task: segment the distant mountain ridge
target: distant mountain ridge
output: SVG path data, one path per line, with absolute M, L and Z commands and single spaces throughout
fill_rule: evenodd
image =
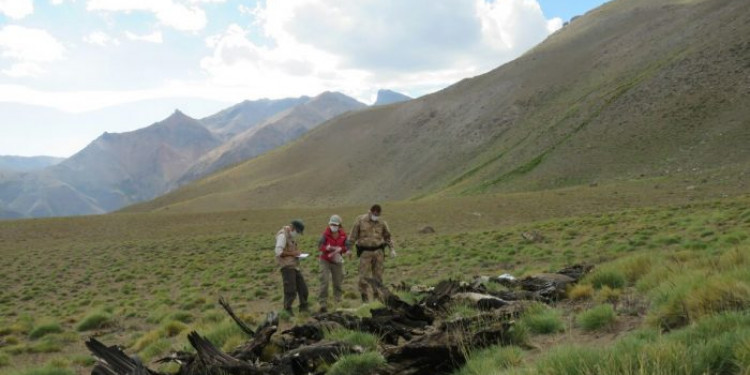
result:
M 296 138 L 332 117 L 347 111 L 361 108 L 365 105 L 342 94 L 326 92 L 314 98 L 307 97 L 273 100 L 245 101 L 200 120 L 194 119 L 177 110 L 168 118 L 144 128 L 124 133 L 104 133 L 79 152 L 55 165 L 25 173 L 0 170 L 0 217 L 6 218 L 95 214 L 106 213 L 134 203 L 153 198 L 218 168 L 253 157 Z M 206 163 L 203 169 L 191 168 L 213 149 L 220 158 Z
M 314 98 L 309 98 L 303 103 L 293 106 L 268 118 L 263 122 L 247 129 L 220 146 L 207 153 L 191 167 L 179 181 L 179 185 L 207 175 L 224 167 L 250 159 L 272 149 L 283 145 L 296 139 L 310 130 L 330 119 L 341 114 L 366 107 L 366 105 L 340 93 L 326 92 Z
M 750 34 L 750 2 L 726 0 L 613 0 L 577 19 L 519 58 L 488 73 L 462 81 L 436 93 L 402 103 L 373 107 L 335 118 L 294 143 L 188 185 L 152 201 L 129 207 L 128 211 L 170 210 L 187 212 L 271 207 L 370 204 L 374 202 L 496 192 L 539 190 L 608 181 L 669 178 L 676 176 L 697 185 L 707 174 L 718 180 L 728 173 L 750 176 L 750 90 L 750 44 L 745 36 Z
M 374 106 L 384 105 L 406 101 L 411 100 L 412 98 L 403 94 L 390 90 L 382 89 L 378 91 L 376 100 Z
M 30 157 L 6 155 L 4 156 L 0 155 L 0 170 L 19 172 L 29 172 L 43 169 L 61 162 L 66 159 L 64 158 L 49 156 L 34 156 Z

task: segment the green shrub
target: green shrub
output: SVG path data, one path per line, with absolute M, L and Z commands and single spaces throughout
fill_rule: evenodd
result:
M 91 313 L 85 317 L 80 321 L 76 327 L 76 330 L 80 332 L 96 329 L 104 328 L 109 326 L 113 323 L 112 318 L 110 314 L 103 311 L 97 311 Z
M 47 322 L 36 326 L 30 331 L 29 336 L 32 339 L 37 339 L 42 337 L 48 334 L 55 333 L 59 333 L 63 331 L 63 330 L 60 324 L 56 322 Z
M 570 346 L 558 347 L 553 349 L 537 361 L 536 369 L 536 373 L 543 374 L 569 375 L 594 374 L 602 373 L 599 369 L 602 358 L 602 351 L 597 349 L 584 347 Z
M 619 270 L 608 268 L 597 268 L 590 274 L 585 277 L 584 281 L 589 283 L 598 289 L 604 286 L 607 286 L 613 289 L 622 288 L 626 285 L 626 278 L 623 272 Z
M 520 322 L 527 327 L 532 333 L 541 334 L 549 334 L 564 331 L 565 325 L 562 319 L 562 313 L 558 310 L 544 307 L 543 309 L 528 311 L 522 316 Z
M 608 304 L 604 304 L 592 308 L 579 314 L 576 320 L 578 325 L 583 329 L 587 331 L 591 331 L 600 330 L 611 326 L 616 321 L 616 315 L 612 306 Z
M 376 352 L 367 352 L 362 354 L 344 355 L 332 365 L 326 374 L 331 375 L 369 374 L 385 366 L 386 362 L 385 358 L 380 354 Z
M 454 372 L 454 375 L 483 375 L 492 373 L 499 370 L 517 366 L 521 364 L 523 357 L 522 350 L 516 346 L 496 346 L 483 349 L 479 351 L 469 354 L 466 364 L 458 370 Z

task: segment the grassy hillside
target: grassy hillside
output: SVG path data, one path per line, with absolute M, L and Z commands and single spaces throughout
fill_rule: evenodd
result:
M 750 117 L 747 68 L 750 63 L 750 46 L 743 36 L 750 34 L 750 4 L 741 1 L 614 0 L 578 19 L 518 59 L 484 75 L 465 80 L 435 94 L 399 104 L 373 108 L 333 119 L 293 144 L 217 174 L 161 198 L 127 210 L 144 211 L 169 207 L 189 211 L 268 207 L 316 206 L 463 195 L 491 192 L 526 191 L 626 180 L 661 178 L 690 184 L 736 178 L 746 185 L 750 160 Z
M 717 337 L 728 334 L 744 316 L 723 316 L 723 311 L 749 311 L 750 270 L 750 197 L 711 198 L 687 189 L 663 195 L 673 197 L 657 203 L 629 187 L 603 186 L 532 193 L 446 199 L 440 201 L 385 204 L 384 214 L 395 234 L 401 255 L 388 261 L 385 278 L 390 283 L 430 284 L 449 277 L 466 280 L 478 275 L 510 273 L 518 277 L 579 262 L 598 264 L 597 271 L 577 290 L 569 292 L 573 300 L 539 310 L 521 322 L 528 329 L 525 348 L 493 348 L 516 355 L 512 369 L 532 373 L 586 373 L 560 370 L 555 366 L 572 352 L 586 354 L 585 361 L 569 366 L 605 366 L 596 357 L 617 363 L 619 349 L 636 338 L 653 348 L 656 361 L 681 361 L 678 349 L 702 350 L 688 338 L 714 319 L 728 320 L 709 334 Z M 223 348 L 231 348 L 246 339 L 215 303 L 219 296 L 225 296 L 246 321 L 259 321 L 269 309 L 280 309 L 281 283 L 271 255 L 274 231 L 292 217 L 302 217 L 310 226 L 302 241 L 303 248 L 310 251 L 332 209 L 294 209 L 195 214 L 129 214 L 0 222 L 0 314 L 0 374 L 88 374 L 92 361 L 81 344 L 87 336 L 95 336 L 104 342 L 121 344 L 147 361 L 173 350 L 185 349 L 187 331 L 197 329 Z M 365 315 L 368 305 L 361 309 L 356 292 L 356 267 L 347 263 L 344 302 L 337 308 L 352 308 Z M 313 294 L 317 289 L 317 266 L 314 261 L 302 265 Z M 344 207 L 335 210 L 349 222 L 366 207 Z M 733 346 L 731 361 L 747 354 L 734 336 L 723 343 Z M 527 242 L 519 234 L 537 230 L 545 239 L 540 242 Z M 471 366 L 485 366 L 486 353 L 476 353 Z M 416 233 L 424 225 L 432 225 L 438 232 L 431 236 Z M 456 314 L 472 314 L 471 309 L 457 306 Z M 288 325 L 306 320 L 304 315 L 284 322 Z M 675 333 L 660 335 L 665 327 Z

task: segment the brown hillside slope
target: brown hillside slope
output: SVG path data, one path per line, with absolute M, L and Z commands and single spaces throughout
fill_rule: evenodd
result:
M 486 74 L 460 82 L 440 92 L 411 101 L 343 115 L 307 134 L 299 141 L 130 210 L 151 210 L 169 207 L 178 210 L 218 210 L 244 208 L 357 203 L 482 192 L 544 189 L 600 181 L 657 177 L 709 171 L 747 171 L 750 159 L 750 56 L 750 2 L 735 0 L 615 0 L 581 17 L 520 58 Z

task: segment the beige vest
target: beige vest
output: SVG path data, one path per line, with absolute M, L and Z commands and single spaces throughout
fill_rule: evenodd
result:
M 297 244 L 292 238 L 289 227 L 286 226 L 277 233 L 276 237 L 281 234 L 285 234 L 286 242 L 284 252 L 292 252 L 297 250 Z M 287 267 L 295 268 L 299 267 L 299 258 L 292 256 L 276 256 L 277 262 L 280 268 L 289 268 Z

